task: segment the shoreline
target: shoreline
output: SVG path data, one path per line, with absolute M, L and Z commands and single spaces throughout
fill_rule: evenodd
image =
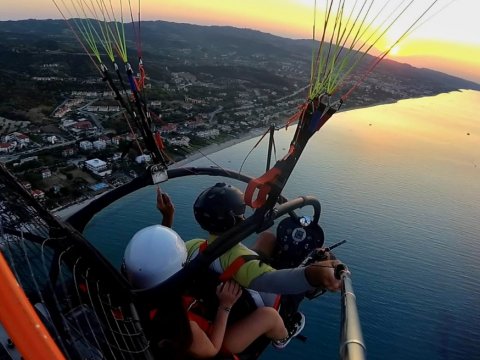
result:
M 219 144 L 218 143 L 214 143 L 201 148 L 189 154 L 183 159 L 170 165 L 169 168 L 172 169 L 183 167 L 197 160 L 215 153 L 226 149 L 230 147 L 263 135 L 268 129 L 268 127 L 264 128 L 259 128 L 253 129 L 247 133 L 242 134 L 242 136 L 227 141 Z M 114 189 L 109 189 L 109 190 L 95 196 L 95 197 L 70 205 L 58 210 L 52 210 L 52 214 L 64 220 L 83 208 L 95 200 Z
M 194 161 L 226 149 L 233 146 L 249 140 L 263 135 L 268 129 L 268 127 L 263 128 L 259 128 L 253 129 L 247 133 L 242 134 L 240 137 L 236 138 L 220 143 L 214 143 L 201 148 L 189 154 L 183 159 L 170 165 L 169 168 L 173 169 L 185 166 Z
M 185 166 L 197 160 L 215 153 L 226 149 L 230 147 L 263 135 L 268 130 L 267 126 L 262 128 L 255 128 L 237 138 L 232 139 L 219 144 L 218 143 L 214 143 L 201 148 L 189 154 L 183 159 L 170 165 L 169 168 L 173 169 Z M 52 211 L 53 214 L 63 220 L 67 218 L 93 201 L 114 189 L 109 189 L 109 190 L 98 195 L 90 199 L 85 200 L 80 203 L 76 203 L 56 211 Z M 388 105 L 397 103 L 403 100 L 417 99 L 415 98 L 408 98 L 406 99 L 399 99 L 395 101 L 386 101 L 370 105 L 354 107 L 353 108 L 341 109 L 340 112 L 346 112 L 378 106 Z M 455 91 L 464 91 L 464 89 L 459 89 Z M 438 96 L 438 94 L 432 96 Z

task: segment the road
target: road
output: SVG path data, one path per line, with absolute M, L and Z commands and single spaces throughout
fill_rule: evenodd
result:
M 210 113 L 209 123 L 211 123 L 213 120 L 216 114 L 217 114 L 223 111 L 223 106 L 219 106 L 216 110 Z
M 37 153 L 47 150 L 54 149 L 59 147 L 63 147 L 75 144 L 77 140 L 71 140 L 69 141 L 63 142 L 47 146 L 44 146 L 40 148 L 32 149 L 10 155 L 4 155 L 0 156 L 0 162 L 5 163 L 12 161 L 17 160 L 22 156 L 32 156 L 36 154 Z

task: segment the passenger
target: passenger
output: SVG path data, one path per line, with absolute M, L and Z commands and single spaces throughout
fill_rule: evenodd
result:
M 217 286 L 216 293 L 219 303 L 215 318 L 210 322 L 195 312 L 196 304 L 193 298 L 183 297 L 180 292 L 164 297 L 148 307 L 149 321 L 144 330 L 149 334 L 153 353 L 161 359 L 181 359 L 191 356 L 200 358 L 213 357 L 221 351 L 232 354 L 239 353 L 246 349 L 254 340 L 263 335 L 272 340 L 272 344 L 278 348 L 283 348 L 303 329 L 297 326 L 287 330 L 279 314 L 272 308 L 267 307 L 259 308 L 246 317 L 227 327 L 227 321 L 231 310 L 242 293 L 241 287 L 232 280 Z M 140 230 L 132 237 L 125 251 L 122 269 L 132 286 L 139 289 L 151 288 L 160 284 L 181 269 L 187 258 L 187 252 L 184 242 L 175 231 L 161 225 L 153 225 Z
M 321 289 L 336 291 L 340 290 L 341 283 L 334 275 L 334 269 L 340 262 L 336 260 L 327 260 L 309 265 L 310 266 L 276 270 L 256 257 L 247 261 L 234 272 L 233 279 L 242 286 L 265 294 L 302 294 Z M 245 219 L 244 215 L 246 207 L 242 192 L 234 186 L 223 183 L 218 183 L 199 194 L 194 204 L 194 214 L 197 221 L 203 229 L 210 233 L 207 239 L 194 239 L 186 242 L 188 253 L 187 261 L 193 259 L 205 246 L 215 241 L 217 237 Z M 221 275 L 237 259 L 244 256 L 255 255 L 259 252 L 268 256 L 272 255 L 276 242 L 275 236 L 269 232 L 264 232 L 259 235 L 253 250 L 240 243 L 234 246 L 211 264 L 211 268 Z M 174 208 L 170 199 L 159 191 L 157 195 L 157 207 L 164 217 L 164 223 L 173 223 Z M 266 301 L 265 305 L 272 306 L 271 301 Z

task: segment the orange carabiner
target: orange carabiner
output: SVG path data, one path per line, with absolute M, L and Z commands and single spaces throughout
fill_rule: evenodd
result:
M 271 185 L 278 177 L 281 173 L 281 170 L 279 168 L 273 167 L 260 177 L 255 179 L 252 179 L 247 186 L 244 197 L 245 203 L 249 206 L 255 209 L 259 208 L 265 204 L 267 197 L 271 190 Z M 256 190 L 258 190 L 257 198 L 253 201 L 253 197 Z

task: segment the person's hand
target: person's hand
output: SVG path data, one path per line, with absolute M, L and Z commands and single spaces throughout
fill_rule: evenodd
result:
M 167 194 L 162 192 L 159 186 L 157 188 L 157 201 L 156 205 L 158 210 L 161 212 L 164 217 L 173 217 L 173 216 L 175 209 L 173 204 L 170 198 Z
M 242 289 L 240 285 L 233 281 L 228 281 L 219 285 L 216 290 L 216 294 L 219 300 L 220 306 L 230 308 L 233 306 L 240 297 L 242 293 Z
M 336 257 L 333 252 L 329 250 L 325 250 L 325 248 L 318 248 L 315 250 L 321 253 L 323 258 L 319 261 L 332 260 L 336 260 Z
M 340 291 L 341 289 L 342 282 L 338 279 L 335 276 L 335 269 L 337 265 L 341 264 L 342 263 L 338 260 L 328 260 L 320 263 L 324 264 L 329 265 L 331 266 L 328 268 L 323 268 L 326 270 L 324 275 L 323 278 L 323 282 L 324 288 L 328 290 L 333 292 Z
M 341 281 L 335 278 L 335 267 L 341 263 L 340 261 L 336 260 L 325 260 L 316 262 L 308 266 L 305 270 L 306 277 L 309 283 L 314 287 L 326 289 L 330 291 L 339 291 L 341 288 Z

